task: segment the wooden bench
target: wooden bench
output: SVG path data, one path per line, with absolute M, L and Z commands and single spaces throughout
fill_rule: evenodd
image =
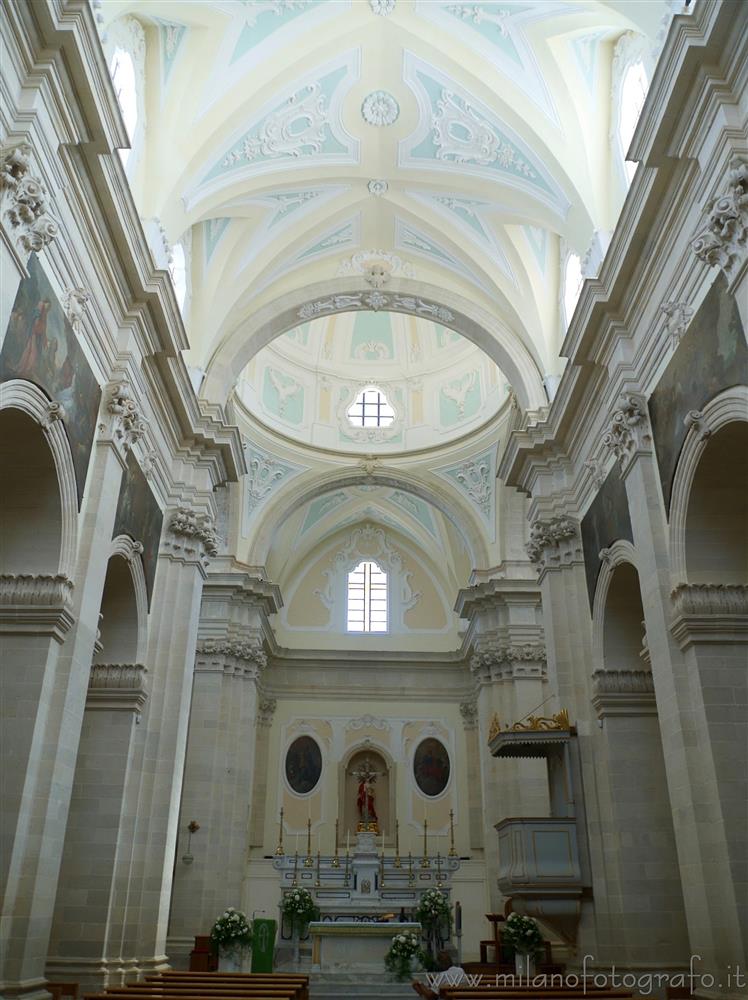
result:
M 73 983 L 47 982 L 45 988 L 52 996 L 54 1000 L 62 1000 L 63 997 L 69 997 L 73 1000 L 78 1000 L 79 992 L 79 983 Z

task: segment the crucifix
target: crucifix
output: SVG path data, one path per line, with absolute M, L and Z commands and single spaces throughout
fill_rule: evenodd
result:
M 367 756 L 355 769 L 349 772 L 354 777 L 358 783 L 357 805 L 359 816 L 359 830 L 371 830 L 378 831 L 378 819 L 375 802 L 376 790 L 376 779 L 380 776 L 385 776 L 385 772 L 375 771 L 370 760 Z

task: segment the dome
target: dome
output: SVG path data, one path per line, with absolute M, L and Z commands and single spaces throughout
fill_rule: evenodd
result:
M 389 312 L 355 311 L 312 320 L 284 333 L 259 352 L 245 368 L 237 386 L 237 399 L 253 418 L 300 443 L 338 451 L 398 453 L 439 446 L 478 428 L 495 415 L 509 396 L 506 380 L 499 368 L 480 348 L 443 325 L 418 317 Z M 379 396 L 381 419 L 368 405 Z M 366 391 L 367 415 L 362 419 L 361 395 Z

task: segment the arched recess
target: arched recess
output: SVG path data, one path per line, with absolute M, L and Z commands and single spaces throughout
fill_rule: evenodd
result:
M 674 476 L 670 514 L 670 542 L 673 585 L 684 583 L 748 584 L 748 410 L 748 387 L 738 386 L 721 393 L 704 406 L 703 411 L 692 411 L 687 418 L 690 428 L 682 448 Z
M 619 540 L 604 551 L 593 604 L 593 643 L 594 661 L 598 668 L 608 670 L 643 669 L 639 655 L 643 647 L 644 615 L 642 604 L 636 550 L 629 541 Z
M 390 474 L 375 471 L 370 475 L 365 473 L 340 475 L 335 474 L 334 478 L 326 477 L 311 485 L 307 483 L 290 490 L 285 496 L 282 504 L 276 503 L 272 505 L 252 544 L 248 561 L 253 565 L 265 565 L 275 537 L 284 522 L 305 504 L 336 490 L 365 485 L 384 486 L 412 494 L 438 509 L 452 524 L 463 539 L 470 554 L 473 567 L 489 566 L 487 550 L 482 531 L 476 519 L 457 501 L 450 501 L 428 485 L 402 474 Z M 455 513 L 455 509 L 459 509 L 459 518 Z
M 77 521 L 78 511 L 75 472 L 72 455 L 58 405 L 52 401 L 35 384 L 22 380 L 10 380 L 0 385 L 0 466 L 3 470 L 3 488 L 0 492 L 3 542 L 2 572 L 11 574 L 60 575 L 72 580 L 77 539 Z
M 378 741 L 369 736 L 348 749 L 339 762 L 339 814 L 342 820 L 339 829 L 340 847 L 346 843 L 348 829 L 354 840 L 358 815 L 356 803 L 358 782 L 351 772 L 368 757 L 373 770 L 379 772 L 376 783 L 383 791 L 377 791 L 375 799 L 380 833 L 385 832 L 387 845 L 394 845 L 394 830 L 396 814 L 396 766 L 389 750 Z
M 142 663 L 146 647 L 147 595 L 145 576 L 141 556 L 143 546 L 126 535 L 121 535 L 113 539 L 102 596 L 101 611 L 101 651 L 94 656 L 94 663 Z
M 543 386 L 539 360 L 522 338 L 494 316 L 453 292 L 423 282 L 405 278 L 393 279 L 384 293 L 360 286 L 358 278 L 337 278 L 290 293 L 267 304 L 230 333 L 217 348 L 209 362 L 201 393 L 206 399 L 223 402 L 227 399 L 240 375 L 253 356 L 277 337 L 312 318 L 375 308 L 421 316 L 453 330 L 482 349 L 502 370 L 512 385 L 523 408 L 534 409 L 547 403 L 547 395 Z

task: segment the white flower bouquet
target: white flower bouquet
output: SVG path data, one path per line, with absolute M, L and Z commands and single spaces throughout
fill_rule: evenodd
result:
M 283 915 L 289 918 L 295 926 L 302 928 L 319 916 L 319 911 L 315 904 L 311 893 L 306 888 L 301 887 L 290 890 L 284 894 L 281 906 Z
M 385 967 L 399 980 L 405 980 L 411 973 L 412 957 L 420 955 L 420 939 L 414 932 L 405 932 L 394 936 L 389 950 L 385 956 Z
M 441 925 L 451 926 L 451 909 L 446 895 L 438 889 L 428 889 L 421 897 L 415 912 L 415 917 L 426 930 L 431 930 Z
M 246 915 L 230 906 L 215 922 L 210 933 L 211 940 L 218 951 L 226 952 L 247 950 L 252 944 L 252 931 Z
M 532 918 L 515 913 L 511 913 L 501 931 L 502 943 L 513 948 L 516 953 L 524 955 L 533 955 L 543 948 L 544 941 L 536 921 Z

